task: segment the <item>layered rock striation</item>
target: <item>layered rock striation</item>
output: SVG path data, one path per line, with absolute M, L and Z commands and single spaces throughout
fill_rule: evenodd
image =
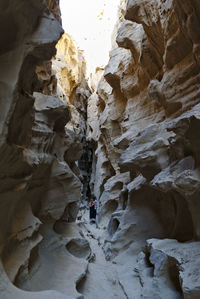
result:
M 71 112 L 71 119 L 66 125 L 66 131 L 72 140 L 71 145 L 67 152 L 65 153 L 65 157 L 68 163 L 73 170 L 79 177 L 82 183 L 81 190 L 81 199 L 84 200 L 89 197 L 89 185 L 91 169 L 91 163 L 92 149 L 89 143 L 86 139 L 87 123 L 87 112 L 88 98 L 90 97 L 91 93 L 86 76 L 86 62 L 83 55 L 83 51 L 78 48 L 75 43 L 69 35 L 70 34 L 64 33 L 56 46 L 57 50 L 57 53 L 53 60 L 53 68 L 57 81 L 57 90 L 56 92 L 61 100 L 65 101 Z
M 199 261 L 199 208 L 199 186 L 200 182 L 199 169 L 199 101 L 200 74 L 199 53 L 200 37 L 198 28 L 200 21 L 200 7 L 198 1 L 162 1 L 128 0 L 127 7 L 116 37 L 117 46 L 113 48 L 108 64 L 98 86 L 95 101 L 91 100 L 88 107 L 89 122 L 88 136 L 95 144 L 95 151 L 92 187 L 100 202 L 102 227 L 107 225 L 107 237 L 104 244 L 105 256 L 119 266 L 119 278 L 128 298 L 200 298 L 199 271 L 193 263 Z
M 21 298 L 48 298 L 61 299 L 79 297 L 76 286 L 82 274 L 86 271 L 87 263 L 85 259 L 80 262 L 79 258 L 72 255 L 66 246 L 76 238 L 76 243 L 85 244 L 77 229 L 73 225 L 79 208 L 81 187 L 80 174 L 76 165 L 82 154 L 81 138 L 77 132 L 65 126 L 71 122 L 73 112 L 65 99 L 68 95 L 66 91 L 61 97 L 58 90 L 59 79 L 52 67 L 56 59 L 51 62 L 52 56 L 56 56 L 56 45 L 63 33 L 60 16 L 59 1 L 46 1 L 41 0 L 33 1 L 14 0 L 12 1 L 1 1 L 0 8 L 1 13 L 0 82 L 0 154 L 0 223 L 0 297 L 4 299 Z M 86 102 L 89 90 L 86 84 L 78 87 L 79 81 L 70 92 L 74 102 L 78 102 L 81 97 Z M 74 65 L 83 80 L 84 74 L 83 62 L 75 61 Z M 63 237 L 59 236 L 64 222 L 67 226 L 68 236 Z M 74 84 L 73 79 L 67 74 L 70 84 Z M 76 114 L 82 119 L 81 113 L 76 108 Z M 58 272 L 57 278 L 52 276 L 53 271 Z M 67 277 L 66 284 L 66 271 L 72 272 Z
M 199 154 L 199 136 L 200 36 L 198 28 L 200 24 L 200 6 L 197 0 L 161 0 L 120 0 L 119 20 L 113 33 L 113 44 L 109 62 L 105 70 L 99 67 L 91 83 L 92 96 L 85 75 L 86 65 L 82 54 L 68 34 L 62 34 L 59 0 L 2 1 L 0 5 L 1 19 L 0 60 L 0 217 L 0 297 L 4 299 L 52 298 L 56 299 L 79 298 L 94 298 L 95 290 L 92 284 L 97 270 L 105 286 L 103 296 L 123 298 L 198 299 L 200 295 L 199 250 L 200 245 L 199 196 L 200 177 Z M 89 229 L 84 222 L 84 213 L 78 227 L 75 223 L 81 199 L 89 199 L 91 191 L 99 199 L 98 228 Z M 90 247 L 89 240 L 96 251 L 96 262 Z M 102 261 L 101 242 L 107 261 Z M 116 269 L 118 274 L 110 277 Z

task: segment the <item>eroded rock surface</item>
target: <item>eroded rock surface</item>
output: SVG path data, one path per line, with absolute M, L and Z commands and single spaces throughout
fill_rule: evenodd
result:
M 113 33 L 113 43 L 109 62 L 105 69 L 99 67 L 91 80 L 91 93 L 85 77 L 85 62 L 82 54 L 68 34 L 62 35 L 59 1 L 55 0 L 6 1 L 2 0 L 0 6 L 1 21 L 0 52 L 0 212 L 0 297 L 4 299 L 37 299 L 97 298 L 196 299 L 200 298 L 199 244 L 200 238 L 199 202 L 200 174 L 199 144 L 200 107 L 199 100 L 200 74 L 200 34 L 198 29 L 200 24 L 200 6 L 197 0 L 149 0 L 121 0 L 119 10 L 119 20 Z M 88 199 L 92 191 L 99 201 L 98 226 L 89 226 L 87 211 L 82 209 L 75 224 L 81 199 Z
M 73 111 L 66 101 L 67 91 L 60 97 L 57 84 L 58 80 L 52 68 L 52 58 L 56 53 L 56 44 L 63 33 L 60 16 L 59 1 L 12 1 L 1 1 L 0 8 L 1 13 L 0 88 L 0 151 L 1 155 L 0 164 L 0 219 L 1 224 L 0 233 L 0 254 L 1 258 L 0 275 L 0 295 L 1 299 L 26 298 L 50 298 L 55 299 L 74 298 L 80 296 L 75 287 L 81 277 L 86 271 L 88 262 L 84 255 L 81 259 L 69 253 L 66 248 L 71 239 L 80 238 L 80 246 L 85 250 L 84 239 L 74 228 L 72 236 L 67 238 L 61 237 L 60 233 L 63 223 L 69 224 L 65 231 L 71 232 L 70 222 L 75 221 L 80 202 L 81 187 L 80 172 L 76 164 L 83 154 L 80 133 L 65 126 L 71 122 Z M 86 102 L 89 90 L 85 82 L 73 96 L 73 100 L 80 105 L 79 100 L 82 96 Z M 86 82 L 81 63 L 74 61 L 75 66 Z M 77 116 L 83 119 L 84 112 L 78 112 L 73 103 Z M 73 79 L 67 73 L 69 82 L 73 83 Z M 70 279 L 66 273 L 71 271 Z M 69 93 L 73 91 L 68 87 Z
M 91 186 L 99 200 L 100 208 L 99 215 L 101 228 L 107 228 L 107 235 L 103 246 L 106 257 L 117 265 L 120 282 L 128 298 L 199 298 L 199 272 L 193 262 L 200 259 L 199 250 L 199 178 L 199 99 L 200 76 L 199 53 L 200 36 L 198 29 L 200 18 L 200 4 L 196 1 L 161 1 L 129 0 L 118 30 L 116 41 L 118 45 L 113 44 L 110 60 L 98 85 L 96 94 L 91 96 L 88 108 L 88 139 L 93 141 L 95 145 L 94 163 Z

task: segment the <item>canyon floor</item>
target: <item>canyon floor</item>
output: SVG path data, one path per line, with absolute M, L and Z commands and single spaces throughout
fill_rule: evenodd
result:
M 104 223 L 99 224 L 90 224 L 89 219 L 89 210 L 85 208 L 80 211 L 78 219 L 75 223 L 59 222 L 53 228 L 51 224 L 44 224 L 40 230 L 43 239 L 39 247 L 38 256 L 38 263 L 36 262 L 29 277 L 29 281 L 22 282 L 19 286 L 24 290 L 35 292 L 53 289 L 69 298 L 106 299 L 115 299 L 113 298 L 123 299 L 127 298 L 119 281 L 117 267 L 116 263 L 106 260 L 103 250 L 103 246 L 107 231 Z M 97 220 L 98 223 L 98 215 Z
M 89 223 L 89 210 L 85 209 L 82 216 L 81 220 L 77 222 L 78 225 L 81 229 L 85 237 L 88 241 L 90 245 L 92 252 L 93 257 L 91 262 L 89 263 L 87 272 L 85 277 L 82 281 L 78 286 L 78 291 L 84 295 L 84 298 L 92 299 L 95 298 L 97 299 L 108 298 L 112 299 L 117 298 L 122 299 L 127 298 L 120 284 L 118 279 L 116 265 L 111 262 L 106 260 L 102 247 L 106 232 L 105 228 L 103 224 L 99 225 Z M 97 216 L 97 224 L 98 222 L 98 214 Z

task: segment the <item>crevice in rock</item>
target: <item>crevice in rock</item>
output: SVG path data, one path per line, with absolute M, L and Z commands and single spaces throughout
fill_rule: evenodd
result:
M 180 275 L 179 271 L 180 271 L 179 265 L 177 265 L 177 261 L 173 260 L 174 259 L 169 259 L 168 266 L 168 268 L 169 276 L 174 287 L 176 291 L 182 295 L 183 297 L 183 292 L 180 279 Z
M 108 225 L 108 231 L 111 236 L 113 236 L 116 232 L 117 231 L 120 224 L 119 220 L 115 218 L 112 218 L 109 224 Z
M 75 222 L 79 208 L 79 204 L 76 202 L 72 202 L 67 205 L 61 218 L 54 223 L 53 228 L 56 233 L 61 234 L 63 233 L 63 229 L 66 227 L 63 228 L 63 224 L 67 223 L 71 223 Z
M 129 296 L 128 296 L 122 283 L 119 281 L 119 284 L 126 298 L 129 299 Z
M 39 259 L 39 251 L 38 253 L 39 249 L 37 245 L 35 248 L 33 248 L 30 254 L 29 262 L 28 265 L 28 269 L 29 277 L 31 277 L 37 270 L 40 264 Z M 17 286 L 17 283 L 16 284 Z
M 188 241 L 193 240 L 194 236 L 194 232 L 193 223 L 192 219 L 191 214 L 188 208 L 188 205 L 184 198 L 179 195 L 179 194 L 176 193 L 171 195 L 173 199 L 175 213 L 174 226 L 170 235 L 171 238 L 175 238 L 176 239 L 180 242 L 184 242 Z
M 83 146 L 83 152 L 81 157 L 79 161 L 78 162 L 78 166 L 80 170 L 81 174 L 82 187 L 81 194 L 81 200 L 85 200 L 88 201 L 90 200 L 92 191 L 91 192 L 90 184 L 92 171 L 93 153 L 93 148 L 91 143 L 87 141 L 86 140 L 85 135 L 82 142 Z M 86 122 L 87 124 L 87 119 Z
M 127 189 L 121 192 L 122 207 L 122 209 L 125 210 L 127 206 L 128 200 L 128 190 Z
M 117 209 L 118 205 L 117 201 L 115 200 L 110 200 L 106 202 L 102 210 L 102 214 L 110 214 L 110 215 Z
M 151 267 L 151 275 L 153 278 L 154 268 L 154 264 L 151 263 L 150 257 L 150 253 L 146 247 L 143 251 L 145 254 L 145 260 L 146 264 L 150 269 Z
M 80 278 L 76 285 L 76 288 L 79 293 L 82 294 L 84 293 L 84 286 L 86 282 L 86 278 L 87 280 L 86 275 L 88 274 L 84 275 L 81 279 Z
M 0 4 L 0 26 L 1 30 L 0 45 L 0 196 L 0 246 L 1 250 L 0 277 L 0 297 L 4 299 L 52 298 L 59 299 L 87 297 L 132 298 L 200 298 L 199 285 L 200 253 L 200 206 L 199 201 L 200 191 L 200 114 L 199 93 L 200 35 L 197 29 L 200 25 L 200 7 L 196 0 L 186 1 L 121 0 L 108 63 L 105 68 L 99 67 L 91 78 L 91 91 L 86 78 L 86 63 L 81 50 L 77 48 L 69 34 L 62 34 L 59 0 L 15 0 L 9 1 L 2 0 Z M 88 224 L 88 200 L 94 195 L 98 198 L 98 208 L 97 225 Z

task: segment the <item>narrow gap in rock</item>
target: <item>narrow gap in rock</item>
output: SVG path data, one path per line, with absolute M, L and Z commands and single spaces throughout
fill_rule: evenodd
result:
M 176 290 L 182 295 L 183 295 L 183 291 L 181 285 L 180 279 L 179 266 L 175 263 L 177 262 L 171 261 L 169 261 L 168 269 L 170 278 L 172 283 L 174 286 L 175 290 Z
M 200 3 L 196 0 L 153 1 L 139 0 L 28 0 L 1 0 L 0 5 L 0 227 L 0 299 L 51 299 L 84 298 L 88 299 L 165 298 L 175 299 L 188 298 L 200 298 L 200 202 L 200 49 Z

